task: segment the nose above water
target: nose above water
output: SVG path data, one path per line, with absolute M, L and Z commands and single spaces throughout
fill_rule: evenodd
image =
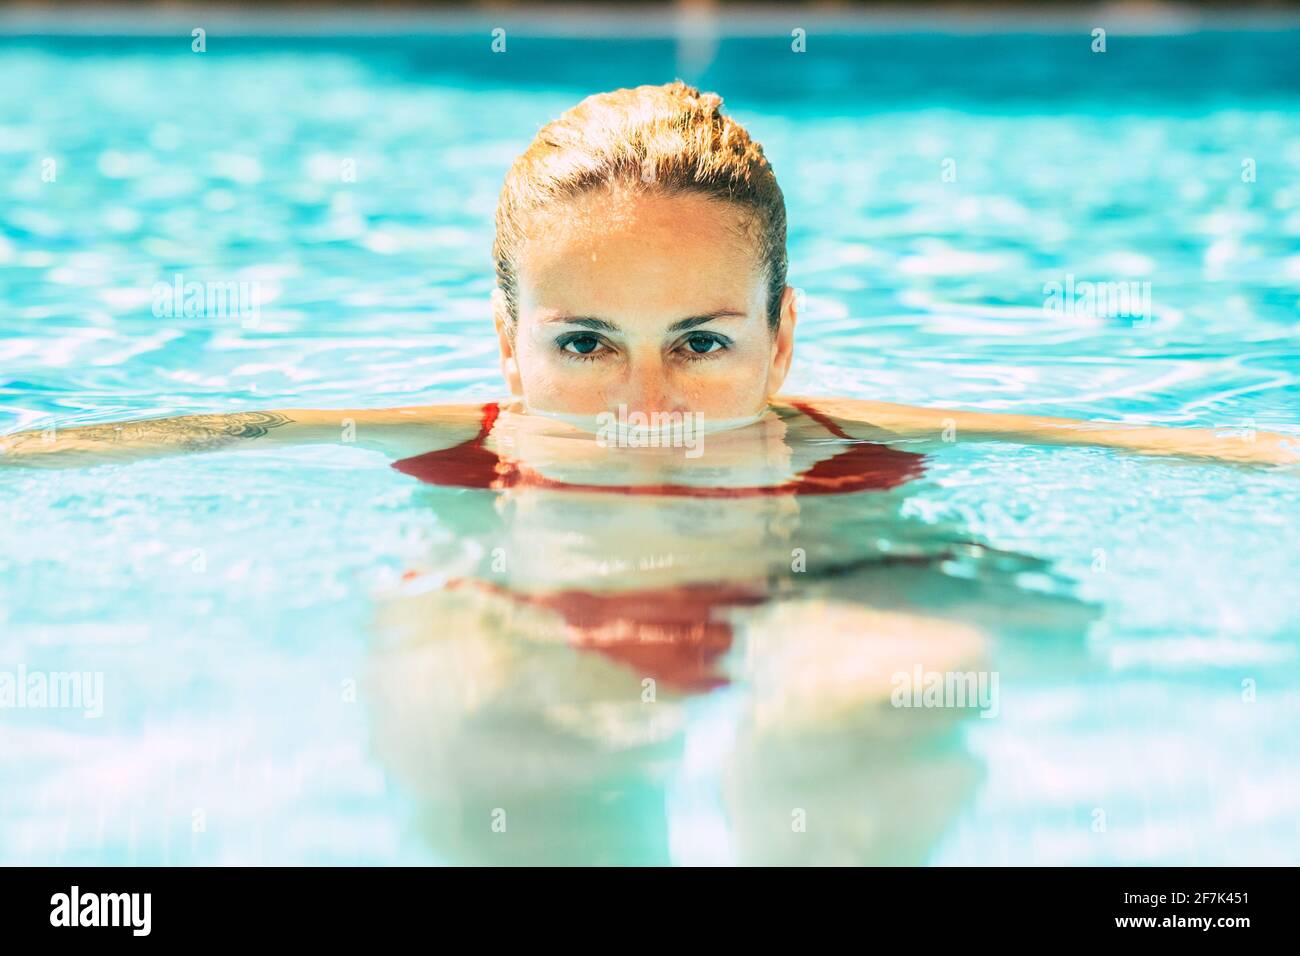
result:
M 626 380 L 610 397 L 612 406 L 624 405 L 631 412 L 642 412 L 648 414 L 659 412 L 681 412 L 686 410 L 682 397 L 672 382 L 670 372 L 660 356 L 640 357 L 631 363 Z

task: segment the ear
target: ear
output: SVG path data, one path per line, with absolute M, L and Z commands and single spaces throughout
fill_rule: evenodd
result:
M 494 324 L 498 337 L 502 373 L 512 394 L 518 396 L 523 394 L 521 379 L 515 354 L 513 337 L 508 305 L 503 291 L 499 288 L 494 288 L 491 295 Z
M 768 387 L 769 398 L 779 392 L 788 374 L 793 358 L 794 336 L 797 319 L 796 290 L 790 286 L 786 286 L 782 295 L 780 310 L 780 320 L 775 335 L 771 365 L 769 370 Z

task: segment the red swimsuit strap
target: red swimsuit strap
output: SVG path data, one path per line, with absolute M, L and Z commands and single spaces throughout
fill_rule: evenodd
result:
M 791 406 L 825 428 L 835 437 L 846 440 L 855 440 L 846 433 L 836 422 L 808 403 L 802 402 L 790 402 Z
M 924 471 L 924 456 L 877 443 L 855 440 L 830 418 L 806 402 L 791 403 L 794 408 L 826 429 L 833 437 L 849 442 L 831 457 L 818 462 L 794 478 L 777 485 L 740 487 L 697 486 L 674 484 L 632 486 L 573 483 L 549 478 L 502 457 L 485 446 L 501 410 L 496 402 L 484 404 L 480 429 L 476 437 L 453 448 L 440 449 L 392 463 L 395 469 L 432 485 L 500 490 L 518 486 L 593 492 L 705 498 L 724 498 L 835 494 L 869 490 L 887 490 L 919 476 Z
M 499 416 L 500 410 L 499 404 L 491 401 L 483 406 L 481 426 L 478 435 L 469 443 L 473 446 L 481 447 L 493 429 Z

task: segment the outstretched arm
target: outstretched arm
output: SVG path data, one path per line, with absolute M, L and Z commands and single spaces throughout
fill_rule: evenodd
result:
M 1213 429 L 1145 426 L 1034 416 L 926 408 L 854 399 L 809 398 L 789 400 L 805 403 L 844 423 L 851 434 L 853 422 L 903 436 L 953 440 L 1000 440 L 1028 444 L 1085 445 L 1114 448 L 1147 455 L 1180 456 L 1259 464 L 1300 464 L 1300 437 L 1261 431 L 1250 431 L 1232 436 Z
M 478 427 L 481 405 L 448 405 L 392 409 L 318 410 L 289 409 L 195 415 L 20 432 L 0 438 L 0 465 L 67 467 L 214 450 L 314 443 L 352 443 L 398 456 L 448 446 L 472 436 Z

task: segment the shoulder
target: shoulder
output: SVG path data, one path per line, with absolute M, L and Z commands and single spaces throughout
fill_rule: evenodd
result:
M 803 422 L 806 427 L 820 429 L 836 437 L 859 440 L 884 440 L 897 436 L 888 423 L 897 419 L 897 414 L 891 415 L 888 410 L 904 407 L 848 398 L 780 395 L 770 400 L 771 409 L 794 427 Z

